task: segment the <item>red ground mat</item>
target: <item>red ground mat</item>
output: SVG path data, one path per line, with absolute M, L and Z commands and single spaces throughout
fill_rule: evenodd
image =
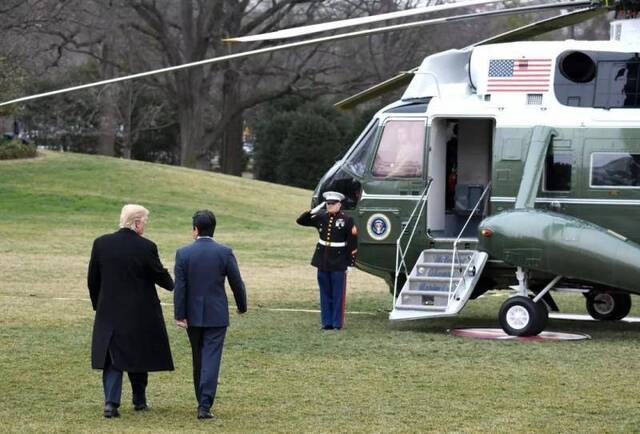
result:
M 460 328 L 451 330 L 450 332 L 452 336 L 469 337 L 479 339 L 510 340 L 529 341 L 572 341 L 577 340 L 590 339 L 589 335 L 583 334 L 567 333 L 546 331 L 541 333 L 537 336 L 527 337 L 520 337 L 507 335 L 502 329 L 496 328 Z

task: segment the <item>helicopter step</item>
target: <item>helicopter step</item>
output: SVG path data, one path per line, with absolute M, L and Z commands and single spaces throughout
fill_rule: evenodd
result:
M 456 315 L 465 305 L 479 279 L 488 257 L 487 253 L 473 250 L 437 249 L 428 249 L 421 253 L 398 297 L 390 314 L 390 320 L 405 320 L 449 316 Z

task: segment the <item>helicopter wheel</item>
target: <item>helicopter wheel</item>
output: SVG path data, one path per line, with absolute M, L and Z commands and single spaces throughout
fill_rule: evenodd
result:
M 517 336 L 534 336 L 539 334 L 545 327 L 548 317 L 548 310 L 543 302 L 534 302 L 531 298 L 523 296 L 515 296 L 506 300 L 501 307 L 499 314 L 499 321 L 502 328 L 508 335 Z
M 629 294 L 625 293 L 603 292 L 589 292 L 586 296 L 586 308 L 591 317 L 597 320 L 606 321 L 612 321 L 619 320 L 627 316 L 631 308 L 631 298 Z

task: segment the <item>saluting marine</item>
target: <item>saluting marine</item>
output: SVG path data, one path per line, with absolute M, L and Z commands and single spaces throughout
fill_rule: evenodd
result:
M 345 197 L 341 193 L 330 191 L 323 194 L 325 201 L 309 211 L 304 212 L 297 220 L 299 225 L 316 227 L 319 233 L 319 239 L 311 263 L 318 269 L 317 276 L 320 292 L 321 322 L 323 330 L 341 329 L 344 322 L 344 316 L 346 285 L 346 271 L 348 267 L 354 264 L 357 251 L 357 230 L 352 218 L 341 212 L 341 202 Z

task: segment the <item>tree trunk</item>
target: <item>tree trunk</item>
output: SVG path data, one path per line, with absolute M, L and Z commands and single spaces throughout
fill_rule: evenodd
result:
M 107 85 L 102 92 L 99 100 L 100 106 L 99 125 L 98 154 L 110 156 L 115 156 L 115 151 L 116 130 L 117 120 L 117 108 L 116 104 L 117 88 L 113 85 Z M 113 50 L 113 36 L 108 36 L 102 45 L 101 70 L 103 79 L 108 79 L 114 77 Z
M 243 128 L 242 114 L 240 113 L 231 118 L 227 124 L 223 126 L 224 130 L 222 139 L 221 158 L 221 169 L 223 173 L 239 176 L 242 176 L 242 161 L 243 157 L 242 142 L 242 126 Z M 223 113 L 233 113 L 236 109 L 236 105 L 240 98 L 240 76 L 238 72 L 232 69 L 225 70 L 223 89 Z
M 190 101 L 185 101 L 178 105 L 178 111 L 180 134 L 181 160 L 181 165 L 187 167 L 208 170 L 210 169 L 210 163 L 204 142 L 205 140 L 205 131 L 202 107 L 202 98 L 193 94 Z
M 100 95 L 99 101 L 100 105 L 100 119 L 98 145 L 97 154 L 115 156 L 116 131 L 118 120 L 117 104 L 118 88 L 112 84 L 106 86 Z M 106 21 L 107 35 L 102 43 L 100 61 L 100 67 L 103 80 L 111 78 L 115 75 L 115 70 L 114 63 L 115 55 L 114 51 L 115 47 L 113 30 L 113 21 L 112 14 L 109 13 Z M 111 12 L 110 7 L 107 12 Z
M 201 66 L 176 73 L 178 105 L 177 103 L 180 134 L 180 164 L 185 167 L 206 170 L 210 170 L 210 159 L 205 140 L 205 125 L 203 109 L 204 101 L 208 94 L 207 89 L 203 89 L 203 70 Z
M 97 152 L 102 155 L 113 156 L 115 155 L 116 124 L 116 111 L 114 99 L 114 90 L 106 88 L 100 101 L 101 105 L 100 112 L 99 141 Z
M 131 159 L 132 133 L 133 105 L 133 88 L 131 85 L 127 85 L 125 89 L 126 89 L 126 94 L 127 100 L 124 114 L 123 125 L 123 134 L 121 152 L 121 157 L 127 159 Z

